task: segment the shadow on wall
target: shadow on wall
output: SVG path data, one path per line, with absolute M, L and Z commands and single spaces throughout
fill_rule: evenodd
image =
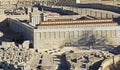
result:
M 2 22 L 0 22 L 0 44 L 2 41 L 9 42 L 15 42 L 17 45 L 17 43 L 21 44 L 23 41 L 23 37 L 22 33 L 17 33 L 13 32 L 9 26 L 9 22 L 8 24 L 7 19 L 6 19 Z
M 113 49 L 113 46 L 106 43 L 109 41 L 106 39 L 106 37 L 95 38 L 97 37 L 91 32 L 85 32 L 87 33 L 83 33 L 80 39 L 76 40 L 72 40 L 70 39 L 65 41 L 63 45 L 63 46 L 68 47 L 72 46 L 77 47 L 83 49 L 92 49 L 105 50 L 109 50 Z
M 89 32 L 82 34 L 82 37 L 78 40 L 72 43 L 72 45 L 77 47 L 80 46 L 88 46 L 101 45 L 106 45 L 106 43 L 104 43 L 108 41 L 107 40 L 105 37 L 98 38 L 100 39 L 96 38 L 96 36 L 95 35 L 90 33 L 91 32 Z
M 7 70 L 22 70 L 21 67 L 16 68 L 13 64 L 10 64 L 5 61 L 4 62 L 0 62 L 0 69 Z

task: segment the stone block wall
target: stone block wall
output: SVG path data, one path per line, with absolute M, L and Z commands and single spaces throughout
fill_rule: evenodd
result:
M 120 31 L 119 33 L 120 29 L 119 26 L 112 26 L 110 27 L 90 27 L 86 28 L 82 27 L 80 28 L 71 28 L 73 29 L 69 28 L 65 29 L 66 28 L 54 29 L 56 28 L 50 29 L 34 29 L 34 47 L 39 49 L 40 48 L 55 48 L 67 45 L 69 46 L 68 44 L 80 46 L 83 45 L 93 45 L 91 44 L 87 44 L 85 43 L 90 43 L 91 41 L 95 41 L 94 44 L 101 44 L 102 41 L 102 44 L 113 45 L 119 45 L 120 43 L 120 39 L 119 41 L 120 35 Z

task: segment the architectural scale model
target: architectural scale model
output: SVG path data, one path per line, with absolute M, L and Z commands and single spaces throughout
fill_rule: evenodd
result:
M 0 70 L 120 70 L 120 6 L 120 0 L 0 0 Z

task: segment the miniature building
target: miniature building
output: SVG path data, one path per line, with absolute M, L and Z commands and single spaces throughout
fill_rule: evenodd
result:
M 69 42 L 74 43 L 76 41 L 77 41 L 83 37 L 87 36 L 86 34 L 92 35 L 96 36 L 94 37 L 98 39 L 100 38 L 104 38 L 108 40 L 110 42 L 105 42 L 113 45 L 118 45 L 120 41 L 117 39 L 120 37 L 119 34 L 119 28 L 118 24 L 111 19 L 98 19 L 96 20 L 74 20 L 68 21 L 70 20 L 66 21 L 68 20 L 62 21 L 44 21 L 37 25 L 37 29 L 34 29 L 34 47 L 37 48 L 51 48 L 55 46 L 56 47 L 64 46 L 65 44 L 65 43 Z
M 48 12 L 44 11 L 40 12 L 36 7 L 35 10 L 32 12 L 32 10 L 28 10 L 30 11 L 28 12 L 32 14 L 26 15 L 23 16 L 29 17 L 30 21 L 28 24 L 21 22 L 15 19 L 15 20 L 9 18 L 13 18 L 12 16 L 8 18 L 10 29 L 11 27 L 12 31 L 23 34 L 23 40 L 29 40 L 31 45 L 32 42 L 32 44 L 34 49 L 51 48 L 57 48 L 63 46 L 70 46 L 74 44 L 80 46 L 79 43 L 79 39 L 80 41 L 82 37 L 92 37 L 92 36 L 97 39 L 101 39 L 104 40 L 105 44 L 115 45 L 119 45 L 120 41 L 119 40 L 120 35 L 119 32 L 119 26 L 115 21 L 114 23 L 113 19 L 108 19 L 108 17 L 103 18 L 99 18 L 103 16 L 101 16 L 98 18 L 92 18 L 87 16 L 87 19 L 85 14 L 84 12 L 84 16 L 82 15 L 63 16 L 61 16 L 59 14 L 52 12 Z M 114 13 L 109 13 L 109 14 L 113 16 L 115 15 L 120 16 Z M 98 42 L 95 42 L 92 44 L 96 44 Z M 22 18 L 16 17 L 14 18 L 18 18 L 20 19 Z M 95 12 L 94 12 L 92 13 L 97 13 Z M 103 10 L 102 12 L 104 12 Z M 105 12 L 107 13 L 109 12 Z M 100 13 L 99 14 L 100 16 Z
M 118 67 L 120 60 L 119 56 L 112 58 L 113 54 L 107 51 L 112 51 L 114 47 L 120 45 L 120 28 L 119 24 L 116 20 L 116 18 L 119 19 L 120 14 L 112 11 L 108 11 L 95 9 L 80 8 L 64 6 L 54 6 L 52 5 L 58 4 L 62 1 L 60 5 L 64 4 L 67 5 L 75 5 L 81 3 L 81 4 L 94 3 L 99 3 L 104 4 L 101 2 L 103 2 L 109 5 L 116 5 L 116 0 L 95 0 L 97 1 L 89 0 L 64 0 L 66 1 L 61 0 L 15 0 L 17 1 L 11 0 L 7 0 L 3 1 L 1 0 L 0 5 L 15 4 L 16 9 L 7 10 L 5 11 L 10 11 L 6 13 L 2 10 L 0 10 L 0 14 L 2 18 L 0 20 L 2 21 L 0 27 L 0 44 L 1 42 L 0 49 L 0 62 L 5 61 L 4 64 L 0 63 L 0 67 L 5 66 L 2 68 L 6 68 L 10 70 L 14 70 L 13 68 L 9 69 L 11 65 L 11 64 L 16 68 L 22 68 L 19 70 L 43 70 L 41 69 L 50 70 L 56 70 L 60 68 L 62 70 L 82 70 L 91 68 L 92 64 L 96 69 L 96 64 L 95 67 L 94 66 L 94 64 L 99 63 L 99 61 L 109 58 L 111 58 L 110 59 L 103 61 L 99 70 L 104 70 L 109 69 L 113 65 L 110 65 L 115 63 L 116 68 L 120 68 Z M 31 7 L 30 5 L 34 4 L 38 4 L 41 3 L 45 6 L 50 5 L 52 6 L 45 7 L 46 9 L 54 11 L 55 12 L 45 11 L 41 11 L 36 7 Z M 20 3 L 22 7 L 18 8 Z M 65 14 L 66 12 L 66 15 L 60 15 L 61 13 Z M 17 2 L 17 5 L 14 3 Z M 25 7 L 22 6 L 25 4 Z M 95 70 L 95 69 L 91 69 L 91 70 Z M 58 12 L 60 13 L 55 13 Z M 19 14 L 14 14 L 17 13 Z

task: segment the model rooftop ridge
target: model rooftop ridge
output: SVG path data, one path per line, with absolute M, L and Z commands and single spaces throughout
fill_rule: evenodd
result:
M 86 23 L 69 23 L 71 24 L 67 23 L 57 24 L 39 24 L 36 26 L 55 26 L 64 25 L 62 26 L 67 25 L 80 25 L 91 24 L 115 24 L 115 22 L 88 22 Z M 108 25 L 106 25 L 106 26 L 107 26 Z
M 112 26 L 117 25 L 119 25 L 117 23 L 112 20 L 114 19 L 97 19 L 93 20 L 72 20 L 58 21 L 43 21 L 39 24 L 35 25 L 38 26 L 59 26 L 63 25 L 61 26 L 68 25 L 85 25 L 89 24 L 87 25 L 91 24 L 115 24 Z M 106 26 L 107 26 L 108 25 L 106 25 Z

